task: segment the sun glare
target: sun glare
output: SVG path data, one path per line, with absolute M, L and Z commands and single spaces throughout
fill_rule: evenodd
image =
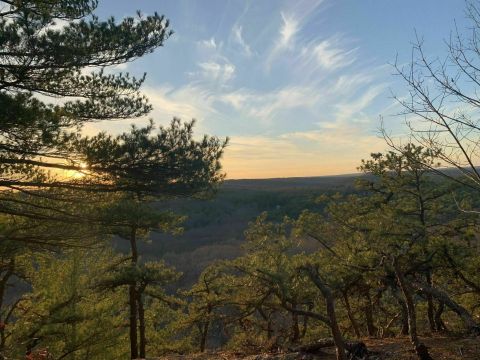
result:
M 78 180 L 83 178 L 86 176 L 86 172 L 88 168 L 88 164 L 84 162 L 79 162 L 76 166 L 80 169 L 78 170 L 64 170 L 62 174 L 62 178 L 69 180 Z

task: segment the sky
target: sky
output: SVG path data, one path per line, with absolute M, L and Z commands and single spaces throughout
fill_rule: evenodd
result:
M 112 15 L 118 20 L 139 10 L 148 15 L 156 11 L 169 19 L 175 34 L 153 53 L 118 69 L 140 76 L 146 71 L 147 77 L 143 90 L 155 109 L 148 115 L 158 124 L 167 125 L 174 116 L 186 120 L 196 119 L 196 133 L 231 138 L 223 159 L 224 170 L 230 179 L 314 176 L 354 173 L 361 160 L 373 152 L 384 151 L 387 146 L 378 134 L 381 116 L 388 130 L 401 134 L 403 119 L 399 114 L 401 109 L 391 95 L 404 96 L 407 87 L 394 74 L 392 63 L 407 64 L 416 35 L 423 38 L 427 55 L 444 57 L 446 53 L 445 43 L 455 26 L 462 32 L 466 32 L 469 24 L 465 16 L 465 3 L 461 0 L 408 0 L 396 1 L 374 0 L 149 0 L 102 0 L 96 13 L 102 18 Z M 103 130 L 114 133 L 124 131 L 133 120 L 95 124 L 86 130 L 92 132 Z M 136 123 L 142 124 L 145 120 L 138 119 Z

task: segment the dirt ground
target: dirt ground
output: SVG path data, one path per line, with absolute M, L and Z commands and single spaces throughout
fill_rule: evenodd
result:
M 434 360 L 480 360 L 480 338 L 455 338 L 443 336 L 421 338 L 428 348 L 431 355 Z M 209 353 L 190 355 L 168 355 L 154 360 L 260 360 L 335 360 L 333 349 L 327 349 L 323 354 L 310 355 L 294 353 L 286 354 L 269 354 L 247 355 L 223 352 Z M 416 360 L 416 355 L 412 352 L 409 340 L 406 336 L 405 338 L 369 339 L 363 339 L 369 350 L 373 352 L 372 360 Z
M 434 336 L 436 337 L 422 338 L 422 340 L 428 348 L 433 359 L 438 360 L 480 360 L 480 338 L 455 338 L 440 336 Z M 381 359 L 402 360 L 417 359 L 411 348 L 411 344 L 408 338 L 388 338 L 390 339 L 364 340 L 369 350 L 379 352 Z

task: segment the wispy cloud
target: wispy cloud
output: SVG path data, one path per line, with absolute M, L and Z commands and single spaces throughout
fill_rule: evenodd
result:
M 282 111 L 298 108 L 308 108 L 317 104 L 321 94 L 315 88 L 298 86 L 287 86 L 268 92 L 261 92 L 248 89 L 241 89 L 226 93 L 219 97 L 219 101 L 226 103 L 233 107 L 236 111 L 240 111 L 250 118 L 254 118 L 264 124 L 273 123 L 275 119 Z
M 198 66 L 200 67 L 202 76 L 207 80 L 212 81 L 223 83 L 227 82 L 233 78 L 235 74 L 235 66 L 228 62 L 222 64 L 214 61 L 210 61 L 208 62 L 200 63 Z
M 300 49 L 302 46 L 302 40 L 297 37 L 308 21 L 316 12 L 320 7 L 324 0 L 299 0 L 294 2 L 289 2 L 284 10 L 280 12 L 281 23 L 277 35 L 277 37 L 267 54 L 265 64 L 267 71 L 269 71 L 272 65 L 278 57 L 287 51 L 292 51 Z
M 335 118 L 339 121 L 353 121 L 363 115 L 363 113 L 372 103 L 380 94 L 384 93 L 387 87 L 386 83 L 380 84 L 368 87 L 362 94 L 360 94 L 353 99 L 349 99 L 349 101 L 342 101 L 336 104 Z
M 273 61 L 281 54 L 286 50 L 290 50 L 294 48 L 294 40 L 296 33 L 300 30 L 299 22 L 293 14 L 286 14 L 281 12 L 282 25 L 280 26 L 278 37 L 272 48 L 269 53 L 266 60 L 266 66 L 268 70 L 269 70 Z
M 215 40 L 215 36 L 205 40 L 197 41 L 198 55 L 197 70 L 187 72 L 192 81 L 196 82 L 200 81 L 209 83 L 215 86 L 222 86 L 235 77 L 236 67 L 224 54 L 223 48 L 225 43 Z
M 331 87 L 334 92 L 340 96 L 351 96 L 357 92 L 361 88 L 367 85 L 372 83 L 375 79 L 376 75 L 378 76 L 380 69 L 368 69 L 368 71 L 362 71 L 353 73 L 349 73 L 341 75 L 336 78 L 334 83 L 332 87 Z
M 281 15 L 283 24 L 280 30 L 280 37 L 277 43 L 277 49 L 287 49 L 293 47 L 293 40 L 295 35 L 299 29 L 299 22 L 295 19 L 293 15 L 287 15 L 282 12 Z
M 214 37 L 211 37 L 210 39 L 198 41 L 197 44 L 201 47 L 208 49 L 217 49 L 218 45 Z
M 147 87 L 144 91 L 153 106 L 153 111 L 148 115 L 156 121 L 163 123 L 168 123 L 174 117 L 179 117 L 185 120 L 198 119 L 200 130 L 202 130 L 202 122 L 213 114 L 218 113 L 213 104 L 215 99 L 214 94 L 204 88 L 192 85 L 188 85 L 180 88 L 175 88 L 167 86 L 157 87 Z
M 241 25 L 235 24 L 233 28 L 232 29 L 232 33 L 234 42 L 238 44 L 242 50 L 245 56 L 250 57 L 254 54 L 253 53 L 250 47 L 246 42 L 243 37 L 243 29 Z
M 332 70 L 347 66 L 351 64 L 355 61 L 355 53 L 356 49 L 347 50 L 341 47 L 340 40 L 335 36 L 328 39 L 322 41 L 318 44 L 314 45 L 312 49 L 306 49 L 306 52 L 311 51 L 312 55 L 319 65 L 323 68 L 328 70 Z

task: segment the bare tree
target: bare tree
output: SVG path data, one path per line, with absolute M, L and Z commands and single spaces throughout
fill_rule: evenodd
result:
M 410 130 L 411 137 L 408 141 L 413 141 L 434 152 L 442 166 L 456 169 L 464 176 L 456 180 L 480 189 L 480 171 L 478 167 L 480 159 L 480 22 L 480 2 L 469 0 L 466 4 L 466 14 L 472 25 L 465 37 L 456 26 L 446 44 L 448 54 L 444 59 L 427 57 L 423 39 L 418 36 L 412 50 L 411 62 L 405 67 L 395 62 L 396 74 L 402 78 L 408 87 L 407 96 L 394 96 L 403 108 L 402 113 Z M 391 137 L 382 126 L 384 136 L 390 146 L 398 150 L 401 146 Z M 425 164 L 434 171 L 452 178 L 453 173 Z

